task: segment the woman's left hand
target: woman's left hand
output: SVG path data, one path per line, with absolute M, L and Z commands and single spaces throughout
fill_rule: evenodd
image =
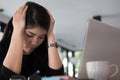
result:
M 47 10 L 48 13 L 50 17 L 50 26 L 48 31 L 48 35 L 49 37 L 52 33 L 53 35 L 54 23 L 55 25 L 55 20 L 52 14 Z

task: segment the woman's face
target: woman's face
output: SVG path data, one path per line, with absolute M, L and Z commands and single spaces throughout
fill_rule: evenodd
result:
M 25 36 L 23 42 L 23 50 L 25 55 L 29 55 L 34 49 L 35 51 L 35 47 L 36 49 L 43 41 L 44 40 L 47 33 L 47 31 L 45 29 L 41 28 L 38 26 L 35 27 L 26 29 L 25 32 Z M 30 27 L 30 26 L 29 25 L 29 27 Z

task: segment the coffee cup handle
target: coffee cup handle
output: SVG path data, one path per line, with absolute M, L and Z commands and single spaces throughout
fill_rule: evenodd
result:
M 113 64 L 109 67 L 115 67 L 115 72 L 109 77 L 111 78 L 115 76 L 118 72 L 119 70 L 117 65 L 115 64 Z

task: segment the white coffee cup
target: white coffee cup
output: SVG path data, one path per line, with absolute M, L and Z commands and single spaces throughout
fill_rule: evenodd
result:
M 96 80 L 108 80 L 113 77 L 118 73 L 118 66 L 114 64 L 110 64 L 110 62 L 106 61 L 91 61 L 86 63 L 87 75 L 88 73 L 88 78 Z M 115 71 L 112 75 L 111 72 L 112 70 L 110 69 L 112 69 L 115 68 Z

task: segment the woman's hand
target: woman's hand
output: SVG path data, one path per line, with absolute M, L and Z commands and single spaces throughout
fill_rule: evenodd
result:
M 7 54 L 4 60 L 3 65 L 9 69 L 10 70 L 17 74 L 20 74 L 22 66 L 21 63 L 22 65 L 23 51 L 23 40 L 24 36 L 23 38 L 23 33 L 25 26 L 25 18 L 26 14 L 27 6 L 23 6 L 19 8 L 15 13 L 13 17 L 13 22 L 12 20 L 14 30 L 11 37 L 11 40 L 8 51 L 7 50 Z M 20 46 L 15 46 L 18 45 Z
M 22 31 L 25 27 L 25 23 L 26 11 L 28 7 L 29 6 L 22 5 L 24 6 L 22 6 L 14 13 L 13 18 L 13 22 L 12 20 L 14 30 L 21 30 L 22 28 Z
M 48 35 L 49 37 L 52 33 L 53 35 L 54 23 L 55 25 L 55 20 L 51 13 L 47 10 L 48 13 L 50 17 L 50 25 L 48 33 Z
M 50 68 L 57 70 L 61 68 L 62 66 L 62 62 L 59 56 L 59 55 L 58 51 L 56 47 L 49 47 L 48 50 L 48 57 L 49 61 L 48 59 L 49 62 L 48 63 Z M 56 43 L 55 37 L 53 32 L 55 20 L 54 19 L 50 12 L 47 10 L 50 17 L 50 26 L 47 36 L 48 40 L 48 44 L 51 44 Z

